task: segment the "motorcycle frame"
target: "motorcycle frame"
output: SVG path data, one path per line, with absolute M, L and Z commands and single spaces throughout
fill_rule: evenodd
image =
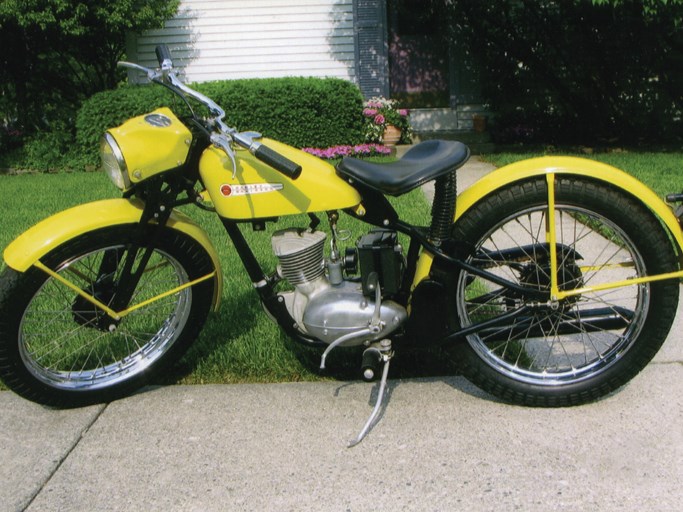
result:
M 560 290 L 557 279 L 558 269 L 557 239 L 555 225 L 555 173 L 551 172 L 545 174 L 548 187 L 546 244 L 548 244 L 551 269 L 551 287 L 549 292 L 523 286 L 471 265 L 461 258 L 447 253 L 429 240 L 426 228 L 403 222 L 382 193 L 369 188 L 357 185 L 366 205 L 362 217 L 356 209 L 347 209 L 346 213 L 368 224 L 397 231 L 408 236 L 410 240 L 406 265 L 399 292 L 394 299 L 406 306 L 410 304 L 413 290 L 426 278 L 420 275 L 425 267 L 431 268 L 434 262 L 439 262 L 457 271 L 463 270 L 536 301 L 548 304 L 579 294 L 664 280 L 683 278 L 683 270 L 635 279 L 618 281 L 566 291 Z M 221 219 L 265 308 L 290 337 L 305 344 L 324 347 L 326 344 L 304 334 L 298 329 L 280 297 L 275 292 L 273 286 L 274 279 L 267 276 L 242 234 L 236 221 Z M 527 312 L 530 308 L 526 306 L 489 320 L 450 331 L 437 341 L 452 341 L 504 323 Z M 421 320 L 411 314 L 407 325 Z M 257 222 L 261 220 L 255 219 L 249 222 Z
M 183 165 L 143 181 L 126 193 L 122 199 L 91 203 L 62 212 L 35 226 L 22 235 L 4 251 L 5 262 L 15 270 L 24 271 L 33 266 L 44 272 L 117 320 L 144 306 L 209 279 L 217 281 L 214 309 L 220 300 L 221 280 L 220 263 L 212 244 L 201 228 L 175 210 L 177 206 L 198 202 L 199 197 L 192 187 L 197 179 L 197 162 L 210 143 L 198 137 Z M 526 179 L 545 177 L 548 192 L 546 241 L 550 250 L 551 284 L 549 292 L 522 286 L 466 263 L 467 246 L 464 241 L 452 241 L 447 250 L 429 241 L 426 228 L 405 223 L 381 192 L 359 185 L 355 185 L 363 198 L 364 209 L 346 209 L 346 213 L 368 224 L 397 231 L 408 236 L 410 240 L 405 271 L 396 300 L 407 307 L 413 307 L 407 324 L 420 322 L 419 310 L 411 300 L 414 293 L 423 282 L 434 282 L 446 288 L 446 279 L 463 270 L 541 303 L 548 304 L 588 292 L 638 285 L 665 280 L 683 278 L 683 270 L 569 290 L 560 290 L 557 282 L 558 264 L 555 224 L 555 179 L 562 174 L 572 174 L 610 183 L 627 192 L 646 205 L 660 220 L 669 233 L 683 264 L 683 234 L 678 220 L 667 206 L 647 187 L 622 171 L 590 160 L 565 157 L 547 157 L 525 161 L 499 169 L 481 180 L 457 197 L 454 222 L 477 202 L 500 187 Z M 208 251 L 214 262 L 214 271 L 141 303 L 115 310 L 102 303 L 41 262 L 43 256 L 62 243 L 94 229 L 124 223 L 136 223 L 143 229 L 152 224 L 160 227 L 167 224 L 188 234 L 199 241 Z M 275 278 L 267 276 L 242 234 L 237 221 L 220 218 L 265 308 L 289 336 L 307 345 L 322 346 L 326 344 L 301 332 L 294 323 L 282 299 L 274 290 Z M 449 332 L 440 332 L 441 339 L 451 341 L 507 321 L 529 309 L 521 308 L 488 321 L 458 328 L 451 324 Z M 161 194 L 162 187 L 169 184 L 172 193 Z M 270 219 L 251 219 L 243 222 L 262 223 Z M 446 271 L 431 272 L 439 266 Z M 184 191 L 188 196 L 178 199 Z
M 540 299 L 546 297 L 547 293 L 513 283 L 484 270 L 478 269 L 458 258 L 449 256 L 431 243 L 426 236 L 423 228 L 406 223 L 399 219 L 394 209 L 379 192 L 377 199 L 381 197 L 383 201 L 370 201 L 371 204 L 382 204 L 381 208 L 375 208 L 375 213 L 383 212 L 387 215 L 379 217 L 392 217 L 396 219 L 387 224 L 383 222 L 367 222 L 379 226 L 405 234 L 410 238 L 406 269 L 403 275 L 399 291 L 394 299 L 405 306 L 409 305 L 412 295 L 411 291 L 419 257 L 420 249 L 430 250 L 438 260 L 446 262 L 459 270 L 467 270 L 483 278 L 529 296 Z M 240 230 L 239 224 L 244 223 L 221 218 L 222 223 L 236 250 L 267 312 L 290 337 L 297 341 L 309 346 L 326 347 L 327 343 L 320 341 L 301 332 L 286 307 L 283 298 L 275 292 L 274 285 L 279 279 L 267 275 Z M 511 313 L 502 315 L 494 319 L 475 324 L 449 334 L 448 338 L 453 339 L 504 323 L 514 317 L 526 312 L 528 308 L 521 308 Z M 411 315 L 408 320 L 408 324 L 420 320 Z M 358 217 L 353 210 L 347 210 L 350 215 Z

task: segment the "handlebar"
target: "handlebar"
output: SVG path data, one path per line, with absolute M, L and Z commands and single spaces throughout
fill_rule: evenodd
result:
M 162 70 L 168 69 L 169 70 L 173 68 L 173 65 L 171 53 L 167 45 L 163 44 L 159 45 L 155 48 L 155 51 L 159 65 Z
M 216 131 L 211 134 L 210 139 L 214 145 L 225 152 L 235 167 L 235 157 L 230 146 L 230 142 L 234 142 L 247 149 L 258 159 L 294 181 L 301 175 L 302 167 L 284 156 L 259 142 L 255 141 L 253 133 L 240 133 L 234 128 L 229 127 L 224 121 L 225 111 L 217 104 L 207 96 L 192 89 L 180 81 L 173 66 L 172 55 L 167 45 L 158 45 L 155 50 L 160 70 L 153 70 L 137 64 L 126 62 L 118 62 L 119 66 L 135 69 L 146 73 L 151 81 L 163 84 L 177 94 L 189 96 L 207 108 L 212 116 L 208 124 Z
M 296 180 L 300 175 L 302 171 L 302 167 L 279 153 L 264 145 L 260 145 L 253 153 L 255 157 L 278 171 L 292 180 Z

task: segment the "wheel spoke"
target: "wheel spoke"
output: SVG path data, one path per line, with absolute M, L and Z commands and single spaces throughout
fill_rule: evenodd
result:
M 146 368 L 167 351 L 178 335 L 189 314 L 191 289 L 187 289 L 149 304 L 119 321 L 107 321 L 105 314 L 61 284 L 50 278 L 35 295 L 21 322 L 21 344 L 22 356 L 35 376 L 53 386 L 72 389 L 87 389 L 110 385 Z M 93 251 L 64 264 L 57 270 L 86 292 L 96 297 L 103 297 L 108 304 L 114 297 L 113 286 L 99 283 L 114 283 L 118 280 L 125 257 L 122 245 Z M 169 255 L 157 250 L 153 255 L 134 293 L 134 301 L 141 302 L 188 281 L 188 277 L 181 265 Z M 112 278 L 97 275 L 104 267 L 105 253 L 109 259 L 105 267 L 113 270 Z
M 645 306 L 647 285 L 636 289 L 617 289 L 575 297 L 554 305 L 541 306 L 530 320 L 515 319 L 510 325 L 493 329 L 469 337 L 470 344 L 484 360 L 504 373 L 527 382 L 548 385 L 581 380 L 604 370 L 613 359 L 605 354 L 615 354 L 627 350 L 632 334 L 641 328 L 643 315 L 635 313 Z M 556 235 L 558 247 L 558 285 L 564 290 L 589 286 L 590 282 L 599 283 L 608 282 L 624 275 L 644 275 L 643 259 L 628 238 L 616 224 L 590 211 L 574 206 L 556 204 Z M 520 212 L 500 221 L 484 236 L 477 250 L 476 264 L 497 275 L 503 275 L 525 287 L 549 289 L 551 278 L 547 250 L 539 251 L 545 242 L 547 216 L 543 205 Z M 522 307 L 524 298 L 512 296 L 508 291 L 462 272 L 459 287 L 468 300 L 461 301 L 459 314 L 464 324 L 472 324 L 501 314 L 510 308 Z M 505 256 L 513 249 L 523 254 L 522 261 L 505 261 Z M 590 268 L 589 272 L 582 272 L 575 255 L 582 257 L 580 266 Z M 604 306 L 604 310 L 591 309 L 591 304 Z

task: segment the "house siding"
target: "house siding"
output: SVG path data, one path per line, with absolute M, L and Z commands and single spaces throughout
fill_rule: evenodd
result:
M 182 0 L 177 16 L 165 24 L 164 28 L 130 36 L 128 47 L 128 59 L 149 66 L 156 66 L 155 47 L 161 43 L 167 44 L 173 53 L 175 66 L 184 68 L 185 80 L 195 82 L 225 79 L 264 77 L 301 76 L 335 77 L 355 81 L 355 53 L 353 19 L 353 0 L 249 0 Z
M 193 82 L 246 78 L 261 78 L 291 76 L 337 77 L 357 83 L 366 97 L 378 95 L 390 96 L 387 45 L 386 0 L 181 0 L 178 14 L 162 28 L 128 36 L 128 60 L 152 67 L 157 67 L 155 47 L 163 42 L 171 48 L 176 67 L 183 69 L 185 82 Z M 472 129 L 472 115 L 484 111 L 477 98 L 461 96 L 453 101 L 450 109 L 415 109 L 411 118 L 417 132 L 442 132 Z M 128 76 L 132 82 L 141 78 L 139 73 L 131 72 Z M 458 89 L 464 89 L 459 82 Z

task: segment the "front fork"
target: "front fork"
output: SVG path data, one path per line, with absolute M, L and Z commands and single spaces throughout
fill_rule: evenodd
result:
M 144 208 L 132 235 L 132 242 L 125 248 L 108 250 L 100 264 L 95 278 L 86 289 L 74 284 L 61 273 L 49 268 L 39 260 L 33 265 L 77 294 L 79 298 L 75 304 L 89 303 L 102 313 L 96 324 L 102 329 L 114 329 L 119 321 L 131 313 L 192 286 L 216 277 L 216 269 L 210 273 L 161 293 L 144 301 L 131 305 L 141 278 L 148 269 L 148 264 L 160 237 L 175 207 L 195 201 L 188 192 L 188 198 L 178 200 L 179 193 L 184 189 L 182 184 L 167 187 L 164 181 L 151 179 L 144 191 Z

